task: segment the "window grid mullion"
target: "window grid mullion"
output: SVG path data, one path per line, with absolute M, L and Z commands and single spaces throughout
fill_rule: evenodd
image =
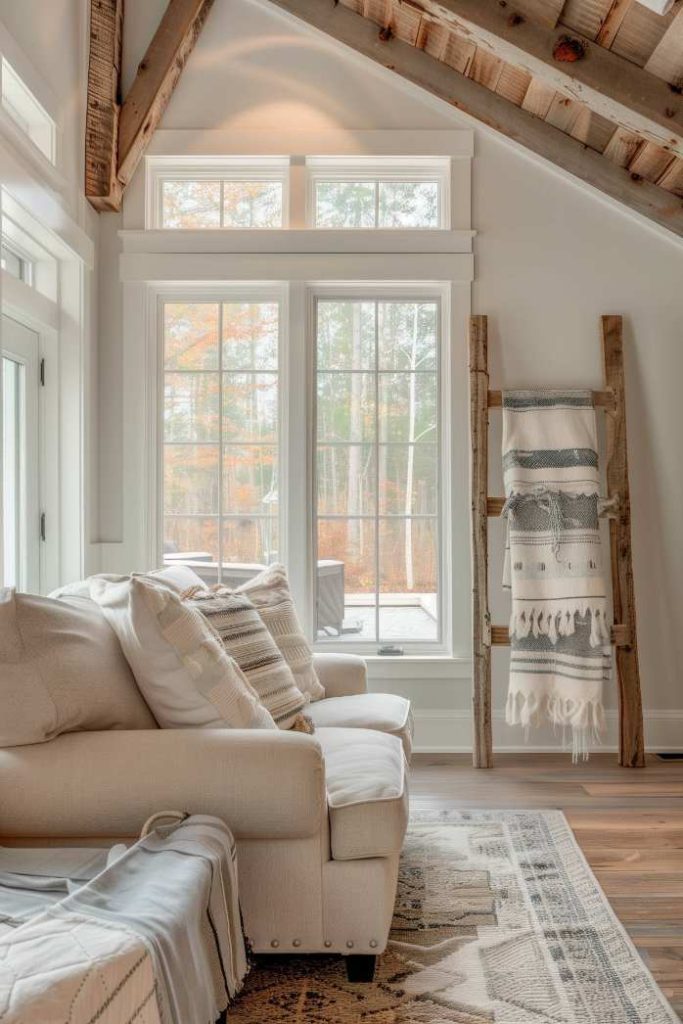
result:
M 379 409 L 379 302 L 375 299 L 374 332 L 375 379 L 375 435 L 374 439 L 375 485 L 374 529 L 375 535 L 375 622 L 376 642 L 380 645 L 380 612 L 379 608 L 380 592 L 380 558 L 379 533 Z M 376 203 L 376 216 L 377 214 L 377 201 Z M 376 196 L 378 190 L 376 185 Z
M 223 406 L 224 393 L 223 382 L 223 303 L 222 300 L 219 304 L 218 317 L 218 350 L 219 394 L 218 427 L 219 447 L 218 456 L 218 537 L 217 570 L 217 582 L 222 584 L 223 566 L 223 472 L 224 450 L 223 429 L 224 425 Z M 221 223 L 223 206 L 222 199 L 222 180 L 221 183 Z

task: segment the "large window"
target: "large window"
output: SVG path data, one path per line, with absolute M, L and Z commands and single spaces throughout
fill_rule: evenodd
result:
M 467 575 L 467 499 L 460 485 L 466 474 L 467 399 L 464 348 L 472 271 L 470 216 L 471 133 L 355 133 L 283 132 L 259 139 L 257 153 L 248 156 L 255 136 L 215 135 L 210 155 L 159 153 L 146 157 L 145 192 L 133 191 L 128 228 L 122 232 L 127 384 L 131 412 L 125 427 L 131 472 L 147 489 L 147 507 L 158 511 L 140 526 L 140 547 L 150 562 L 187 563 L 208 583 L 242 584 L 272 562 L 284 562 L 304 630 L 317 650 L 340 650 L 385 657 L 370 661 L 378 685 L 385 673 L 410 678 L 412 658 L 424 659 L 425 678 L 443 678 L 440 660 L 466 651 L 467 591 L 458 583 Z M 159 372 L 159 405 L 153 408 L 140 381 L 154 364 Z M 136 437 L 152 433 L 158 442 L 135 454 Z M 141 352 L 136 340 L 143 329 L 157 346 Z
M 164 558 L 197 565 L 207 580 L 233 579 L 251 567 L 276 560 L 279 550 L 278 485 L 278 433 L 279 301 L 236 294 L 227 301 L 164 302 L 163 307 L 163 355 L 164 377 L 163 427 L 163 468 Z
M 230 286 L 213 297 L 166 296 L 161 304 L 163 364 L 163 560 L 190 564 L 206 582 L 242 583 L 270 562 L 300 559 L 312 567 L 311 637 L 321 644 L 355 645 L 364 650 L 396 653 L 417 648 L 443 649 L 442 493 L 443 455 L 441 443 L 442 307 L 439 286 L 308 286 L 312 325 L 302 348 L 280 342 L 305 328 L 305 319 L 294 322 L 293 304 L 275 286 L 255 285 L 256 293 Z M 280 486 L 280 449 L 287 449 L 290 470 Z M 286 364 L 287 387 L 281 387 L 280 363 Z M 283 308 L 290 319 L 287 332 L 282 331 Z
M 319 573 L 317 589 L 317 630 L 319 639 L 328 637 L 379 642 L 439 640 L 439 361 L 439 305 L 434 299 L 319 298 L 316 319 L 316 483 L 317 551 L 325 572 Z

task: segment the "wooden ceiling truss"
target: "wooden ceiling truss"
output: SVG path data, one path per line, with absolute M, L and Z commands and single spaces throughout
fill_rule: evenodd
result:
M 633 0 L 272 0 L 276 5 L 456 107 L 678 235 L 683 235 L 683 0 L 678 0 L 668 15 L 659 16 Z M 96 209 L 119 209 L 123 193 L 159 121 L 211 7 L 212 0 L 171 0 L 123 103 L 120 99 L 120 82 L 123 0 L 91 0 L 90 56 L 86 130 L 86 195 Z
M 214 0 L 170 0 L 158 28 L 138 68 L 136 77 L 125 99 L 121 102 L 121 63 L 123 16 L 123 0 L 90 0 L 90 51 L 86 116 L 85 159 L 85 194 L 96 210 L 119 210 L 124 189 L 130 180 L 161 118 Z

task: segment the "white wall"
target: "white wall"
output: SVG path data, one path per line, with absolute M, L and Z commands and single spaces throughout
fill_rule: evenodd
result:
M 643 686 L 652 744 L 683 746 L 683 548 L 679 533 L 683 503 L 683 404 L 678 396 L 683 372 L 683 246 L 479 127 L 475 139 L 473 225 L 477 232 L 473 309 L 490 317 L 493 384 L 601 385 L 598 316 L 606 311 L 624 314 L 626 327 L 626 363 L 636 579 Z M 447 128 L 469 123 L 443 105 L 286 17 L 264 0 L 217 0 L 164 118 L 163 128 L 247 129 L 292 128 Z M 120 292 L 116 283 L 117 216 L 103 216 L 101 352 L 100 486 L 102 538 L 121 542 L 121 363 Z M 435 681 L 403 680 L 392 687 L 414 698 L 423 744 L 455 746 L 468 742 L 470 686 L 467 678 Z M 126 18 L 124 81 L 130 82 L 166 0 L 128 6 Z M 506 665 L 505 652 L 495 653 L 496 709 L 502 708 Z M 497 589 L 498 565 L 492 571 L 494 621 L 505 622 L 506 611 Z M 500 743 L 519 743 L 522 737 L 496 723 Z M 465 340 L 459 338 L 460 370 L 466 370 Z M 377 676 L 375 686 L 391 685 Z

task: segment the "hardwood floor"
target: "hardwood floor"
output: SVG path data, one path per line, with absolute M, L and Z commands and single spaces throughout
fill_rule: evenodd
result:
M 413 808 L 562 808 L 587 859 L 613 907 L 676 1012 L 683 1018 L 683 761 L 663 761 L 651 754 L 645 770 L 618 768 L 614 754 L 594 754 L 588 763 L 572 766 L 568 754 L 496 755 L 496 766 L 489 770 L 472 769 L 470 756 L 416 754 L 411 771 L 411 801 Z

